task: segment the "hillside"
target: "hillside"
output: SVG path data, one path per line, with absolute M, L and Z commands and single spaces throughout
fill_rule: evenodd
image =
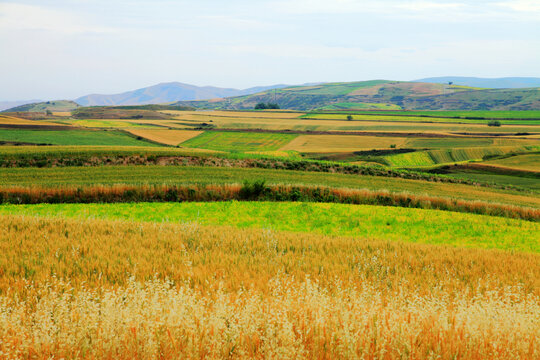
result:
M 136 105 L 155 104 L 186 100 L 198 100 L 247 95 L 275 88 L 287 87 L 284 85 L 262 86 L 240 90 L 231 88 L 223 88 L 208 86 L 203 87 L 177 82 L 170 82 L 168 83 L 161 83 L 156 85 L 122 93 L 109 95 L 93 94 L 80 97 L 74 100 L 79 104 L 85 106 Z
M 43 100 L 34 99 L 33 100 L 29 100 L 9 101 L 0 101 L 0 111 L 1 111 L 15 107 L 28 104 L 33 103 L 41 102 Z
M 206 101 L 185 101 L 174 104 L 207 109 L 252 109 L 258 102 L 277 102 L 281 108 L 299 110 L 306 110 L 326 108 L 335 109 L 393 109 L 422 110 L 426 109 L 435 110 L 525 110 L 540 109 L 540 90 L 535 88 L 529 89 L 480 89 L 471 87 L 430 83 L 408 82 L 380 80 L 344 83 L 329 83 L 310 86 L 297 86 L 262 92 L 251 95 Z
M 416 82 L 428 82 L 433 83 L 448 84 L 448 82 L 453 82 L 453 84 L 467 86 L 483 88 L 521 88 L 540 87 L 540 78 L 532 77 L 515 77 L 493 78 L 465 77 L 455 76 L 446 76 L 442 77 L 435 77 L 413 80 Z
M 48 110 L 53 111 L 60 112 L 71 111 L 79 107 L 78 104 L 70 100 L 56 100 L 54 101 L 50 101 L 34 103 L 27 104 L 18 106 L 4 110 L 3 112 L 44 112 Z

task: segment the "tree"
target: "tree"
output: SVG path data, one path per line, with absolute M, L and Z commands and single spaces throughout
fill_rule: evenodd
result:
M 351 115 L 347 115 L 347 119 L 348 121 L 352 121 L 353 120 L 353 116 Z
M 256 104 L 255 107 L 256 110 L 262 110 L 267 109 L 267 105 L 263 102 L 260 102 Z
M 53 115 L 51 110 L 47 109 L 46 111 L 46 115 L 48 116 L 52 116 Z
M 496 120 L 493 120 L 488 122 L 488 126 L 493 127 L 500 127 L 501 125 L 500 121 Z

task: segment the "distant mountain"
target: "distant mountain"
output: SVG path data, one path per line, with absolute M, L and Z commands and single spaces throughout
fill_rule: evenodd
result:
M 26 104 L 4 110 L 3 112 L 44 112 L 48 110 L 53 111 L 60 112 L 64 112 L 71 111 L 79 107 L 78 104 L 70 100 L 55 100 L 53 101 L 40 102 L 34 103 Z
M 285 87 L 288 85 L 277 85 L 257 87 L 241 90 L 230 88 L 223 88 L 208 86 L 203 87 L 177 82 L 169 82 L 122 93 L 109 95 L 93 94 L 77 98 L 74 101 L 83 106 L 112 105 L 138 105 L 166 103 L 185 100 L 196 100 L 213 99 L 226 97 L 247 95 L 271 89 Z
M 23 105 L 32 103 L 41 102 L 42 100 L 37 99 L 33 99 L 31 100 L 9 101 L 0 101 L 0 111 Z
M 392 110 L 396 109 L 419 110 L 540 110 L 540 88 L 502 89 L 480 89 L 472 87 L 434 83 L 411 82 L 380 80 L 358 82 L 338 83 L 329 83 L 307 86 L 295 86 L 243 96 L 208 101 L 204 100 L 194 101 L 179 101 L 173 105 L 188 106 L 203 109 L 253 109 L 258 102 L 276 102 L 282 109 L 307 110 L 318 109 L 341 110 L 377 110 Z
M 446 84 L 452 81 L 454 85 L 461 85 L 482 88 L 525 88 L 540 87 L 540 78 L 532 77 L 515 77 L 493 78 L 463 77 L 455 76 L 447 76 L 443 77 L 436 77 L 413 80 L 416 82 L 424 82 Z

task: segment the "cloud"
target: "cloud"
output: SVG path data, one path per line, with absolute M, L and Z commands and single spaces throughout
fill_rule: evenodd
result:
M 46 31 L 69 34 L 94 33 L 108 33 L 116 31 L 113 28 L 100 26 L 96 24 L 92 24 L 84 17 L 72 12 L 66 11 L 55 10 L 38 6 L 13 3 L 2 3 L 0 6 L 0 29 L 11 31 L 23 31 L 27 30 L 36 31 Z
M 524 19 L 529 19 L 540 14 L 540 0 L 511 0 L 499 2 L 487 1 L 435 1 L 423 0 L 407 1 L 385 0 L 336 0 L 332 1 L 324 0 L 278 0 L 273 3 L 272 7 L 283 13 L 298 15 L 307 14 L 343 15 L 350 14 L 369 14 L 392 18 L 406 18 L 421 19 L 427 21 L 459 22 L 482 19 L 506 19 L 511 18 L 515 20 Z

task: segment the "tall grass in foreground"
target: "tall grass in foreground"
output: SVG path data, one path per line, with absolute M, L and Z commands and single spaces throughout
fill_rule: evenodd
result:
M 175 287 L 170 283 L 157 280 L 144 283 L 130 281 L 127 286 L 111 290 L 98 291 L 85 289 L 76 292 L 67 284 L 54 283 L 28 287 L 37 294 L 29 302 L 0 296 L 0 350 L 3 356 L 11 358 L 106 358 L 113 359 L 198 358 L 359 359 L 533 359 L 539 357 L 540 319 L 540 301 L 538 297 L 524 295 L 519 287 L 503 289 L 502 293 L 494 292 L 460 295 L 453 298 L 441 296 L 422 296 L 398 288 L 394 294 L 384 294 L 366 283 L 356 287 L 343 287 L 337 280 L 329 290 L 308 279 L 300 283 L 279 277 L 271 281 L 268 295 L 248 290 L 229 292 L 219 289 L 209 294 L 201 294 L 184 285 Z
M 537 254 L 431 246 L 365 239 L 275 232 L 258 229 L 242 230 L 218 227 L 203 227 L 193 223 L 174 225 L 88 220 L 84 221 L 1 216 L 0 226 L 0 358 L 76 358 L 141 359 L 162 358 L 289 358 L 440 359 L 537 359 L 540 355 L 540 262 Z
M 540 209 L 503 204 L 483 202 L 406 193 L 394 193 L 384 190 L 348 189 L 294 185 L 280 185 L 266 186 L 264 182 L 247 183 L 242 186 L 237 184 L 221 185 L 115 185 L 112 186 L 94 185 L 81 187 L 71 186 L 56 188 L 38 186 L 26 187 L 0 187 L 0 204 L 75 203 L 151 202 L 215 201 L 240 200 L 285 201 L 306 201 L 353 204 L 361 204 L 444 210 L 498 216 L 536 221 L 540 220 Z

